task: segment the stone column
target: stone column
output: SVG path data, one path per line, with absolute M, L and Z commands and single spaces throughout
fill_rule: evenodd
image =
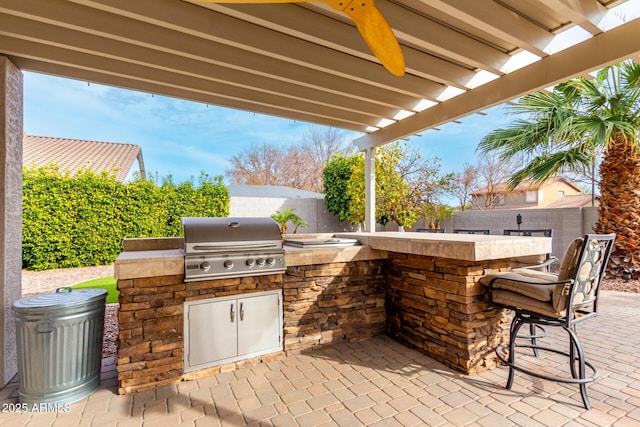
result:
M 0 318 L 0 350 L 2 357 L 0 367 L 0 380 L 2 385 L 8 383 L 17 372 L 17 361 L 15 339 L 15 324 L 11 304 L 21 297 L 21 264 L 22 200 L 22 143 L 23 121 L 23 76 L 20 70 L 5 57 L 0 57 L 0 299 L 2 306 L 2 312 Z

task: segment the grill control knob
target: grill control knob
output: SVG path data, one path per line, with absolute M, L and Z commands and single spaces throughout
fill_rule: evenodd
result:
M 264 266 L 265 264 L 265 260 L 262 258 L 258 258 L 256 261 L 257 265 L 260 266 Z
M 266 261 L 267 265 L 271 266 L 275 265 L 275 259 L 273 258 L 267 258 Z
M 223 265 L 226 269 L 230 269 L 233 268 L 233 261 L 229 260 L 225 260 L 227 261 L 224 261 Z
M 255 260 L 253 259 L 247 259 L 245 263 L 248 267 L 253 267 L 255 264 Z
M 209 270 L 211 266 L 209 262 L 205 261 L 200 264 L 200 269 L 201 269 L 206 272 L 207 271 Z

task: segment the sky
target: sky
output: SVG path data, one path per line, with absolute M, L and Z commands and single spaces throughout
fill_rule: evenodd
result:
M 300 143 L 311 128 L 318 125 L 238 110 L 214 106 L 112 87 L 24 71 L 24 131 L 28 135 L 135 144 L 141 146 L 146 170 L 161 179 L 171 174 L 176 183 L 198 178 L 202 170 L 212 176 L 223 175 L 230 167 L 229 159 L 254 145 L 291 145 Z M 505 115 L 504 106 L 487 110 L 487 115 L 474 114 L 460 120 L 461 124 L 452 123 L 442 126 L 439 131 L 430 130 L 409 139 L 409 144 L 419 150 L 424 158 L 439 157 L 442 173 L 461 171 L 466 163 L 473 164 L 477 163 L 475 149 L 482 137 L 494 129 L 508 124 L 511 119 Z M 344 141 L 349 143 L 363 134 L 344 130 Z

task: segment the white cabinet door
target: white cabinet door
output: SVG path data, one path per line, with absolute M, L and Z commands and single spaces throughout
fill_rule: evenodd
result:
M 243 297 L 238 299 L 238 311 L 239 315 L 238 330 L 238 355 L 252 355 L 258 353 L 272 352 L 281 350 L 281 331 L 282 327 L 281 318 L 282 317 L 280 296 L 277 292 L 269 294 Z
M 212 302 L 208 300 L 201 303 L 191 304 L 186 311 L 188 318 L 188 336 L 185 342 L 188 346 L 185 350 L 187 354 L 188 364 L 192 369 L 204 364 L 209 364 L 213 361 L 225 359 L 237 356 L 237 325 L 238 317 L 236 300 L 228 298 L 228 300 Z
M 280 289 L 276 291 L 268 291 L 242 296 L 237 295 L 184 302 L 184 371 L 188 372 L 282 350 L 282 294 Z

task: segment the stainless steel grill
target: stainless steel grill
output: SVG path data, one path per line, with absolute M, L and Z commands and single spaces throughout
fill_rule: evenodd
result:
M 272 218 L 211 218 L 187 217 L 182 219 L 185 244 L 185 281 L 207 280 L 217 278 L 223 278 L 285 273 L 286 268 L 282 238 L 278 224 Z

